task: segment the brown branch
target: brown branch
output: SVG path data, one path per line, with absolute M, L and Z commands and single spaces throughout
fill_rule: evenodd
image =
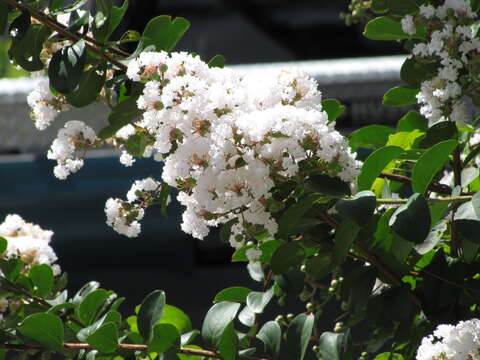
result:
M 223 359 L 223 356 L 216 352 L 202 349 L 181 348 L 177 349 L 177 353 L 187 355 L 202 356 L 206 357 L 219 359 Z M 34 350 L 49 350 L 45 347 L 40 345 L 14 344 L 5 344 L 0 346 L 7 350 L 19 350 L 23 351 Z M 143 344 L 119 344 L 117 348 L 121 350 L 132 351 L 144 351 L 148 350 L 148 346 Z M 63 343 L 63 349 L 78 350 L 96 350 L 87 343 Z M 240 356 L 241 359 L 250 360 L 271 360 L 267 358 L 260 358 L 248 356 Z
M 378 177 L 383 178 L 403 183 L 408 185 L 412 182 L 411 178 L 401 175 L 382 172 Z M 443 184 L 437 183 L 431 183 L 429 186 L 429 190 L 433 191 L 440 194 L 451 195 L 452 191 L 452 189 L 448 186 Z
M 455 227 L 454 219 L 456 211 L 460 205 L 452 205 L 450 228 L 451 240 L 451 247 L 452 255 L 456 257 L 460 256 L 461 250 L 461 240 Z M 461 177 L 462 167 L 461 154 L 461 150 L 459 146 L 453 151 L 453 164 L 454 182 L 455 186 L 461 186 Z
M 74 42 L 82 41 L 82 38 L 73 33 L 66 30 L 62 27 L 51 21 L 51 19 L 43 14 L 34 10 L 23 4 L 18 3 L 14 0 L 0 0 L 1 1 L 9 5 L 22 11 L 26 11 L 34 18 L 41 23 L 50 28 Z M 112 57 L 108 55 L 101 50 L 87 42 L 84 44 L 87 48 L 98 55 L 106 61 L 114 65 L 123 70 L 127 70 L 127 66 L 121 63 Z

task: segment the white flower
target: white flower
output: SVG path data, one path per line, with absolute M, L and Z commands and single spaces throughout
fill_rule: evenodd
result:
M 38 130 L 43 130 L 50 126 L 50 125 L 59 113 L 66 108 L 65 103 L 51 93 L 48 79 L 43 79 L 38 83 L 37 88 L 30 93 L 27 98 L 27 102 L 32 110 L 32 117 L 35 122 L 35 125 Z
M 260 258 L 262 254 L 262 251 L 259 249 L 255 248 L 251 248 L 247 250 L 245 254 L 248 260 L 251 261 L 258 261 Z
M 410 36 L 415 35 L 416 31 L 416 29 L 413 19 L 414 18 L 410 15 L 406 15 L 401 21 L 402 29 L 405 34 L 410 35 Z
M 480 360 L 480 355 L 479 351 L 480 345 L 480 319 L 472 319 L 467 321 L 461 321 L 456 325 L 439 325 L 432 334 L 422 339 L 421 345 L 417 351 L 417 360 L 434 360 L 438 359 L 461 360 Z
M 427 19 L 431 19 L 435 14 L 435 8 L 431 5 L 421 5 L 420 8 L 420 15 L 421 15 Z
M 127 151 L 123 150 L 121 155 L 119 159 L 120 163 L 127 167 L 128 167 L 132 166 L 135 161 L 135 160 Z

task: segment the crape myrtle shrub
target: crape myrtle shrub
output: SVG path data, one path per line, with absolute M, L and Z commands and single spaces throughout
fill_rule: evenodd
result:
M 480 99 L 479 0 L 377 0 L 352 2 L 350 17 L 367 22 L 363 33 L 369 39 L 402 42 L 409 55 L 401 69 L 403 84 L 385 93 L 384 106 L 419 105 L 419 111 L 409 111 L 394 128 L 372 125 L 357 130 L 347 139 L 334 130 L 335 121 L 345 108 L 334 99 L 323 99 L 315 81 L 296 68 L 242 75 L 224 67 L 221 55 L 206 62 L 195 54 L 171 51 L 190 25 L 186 19 L 160 16 L 150 20 L 142 34 L 129 30 L 117 41 L 109 40 L 129 6 L 127 0 L 118 8 L 109 0 L 96 0 L 96 14 L 81 9 L 86 0 L 64 4 L 64 0 L 34 1 L 0 0 L 0 30 L 12 37 L 8 55 L 15 64 L 42 79 L 28 98 L 35 126 L 42 131 L 52 123 L 59 112 L 100 101 L 111 109 L 104 127 L 97 133 L 85 123 L 73 119 L 65 123 L 46 156 L 57 162 L 52 173 L 62 181 L 82 168 L 87 150 L 110 145 L 118 149 L 120 163 L 134 167 L 136 158 L 153 157 L 163 170 L 147 179 L 136 179 L 124 199 L 109 199 L 105 204 L 106 223 L 120 233 L 133 238 L 141 232 L 141 220 L 150 206 L 159 206 L 167 215 L 172 186 L 184 209 L 181 229 L 201 240 L 217 225 L 222 239 L 236 249 L 231 261 L 245 262 L 252 278 L 259 283 L 252 289 L 231 286 L 217 294 L 200 330 L 194 330 L 187 314 L 167 303 L 164 291 L 154 290 L 125 318 L 117 311 L 123 299 L 91 281 L 75 294 L 65 292 L 66 279 L 49 244 L 52 233 L 24 220 L 18 215 L 8 215 L 0 226 L 0 358 L 145 359 L 265 359 L 317 357 L 321 359 L 374 359 L 463 360 L 480 359 L 479 280 L 480 185 L 479 172 L 480 136 L 474 114 Z M 266 319 L 260 315 L 274 299 L 281 305 L 290 296 L 305 303 L 305 312 Z M 326 333 L 322 310 L 328 305 L 341 313 Z M 132 55 L 121 49 L 129 41 L 138 46 Z M 359 148 L 369 155 L 356 159 Z

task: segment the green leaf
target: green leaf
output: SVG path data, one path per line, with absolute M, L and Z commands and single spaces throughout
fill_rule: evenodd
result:
M 163 50 L 168 52 L 172 50 L 177 43 L 183 36 L 190 26 L 190 24 L 186 19 L 179 17 L 175 18 L 172 22 L 171 16 L 164 15 L 158 16 L 150 20 L 145 27 L 141 40 L 142 44 L 144 48 L 154 45 L 155 51 L 159 51 Z
M 335 234 L 334 251 L 334 258 L 335 262 L 339 265 L 344 261 L 348 254 L 352 244 L 355 240 L 360 230 L 360 226 L 352 221 L 346 218 L 339 226 L 336 230 Z
M 303 248 L 295 242 L 290 242 L 292 243 L 287 243 L 279 247 L 273 254 L 271 260 L 271 269 L 274 274 L 279 274 L 283 273 L 287 271 L 291 268 L 300 265 L 305 257 L 305 252 Z
M 89 0 L 78 0 L 71 2 L 66 6 L 62 7 L 65 1 L 60 0 L 58 1 L 52 1 L 50 8 L 50 9 L 54 14 L 61 13 L 66 13 L 74 11 L 78 9 L 84 5 Z
M 309 178 L 305 183 L 305 187 L 310 190 L 316 193 L 324 195 L 335 196 L 339 196 L 350 195 L 351 191 L 349 185 L 341 180 L 337 177 L 333 178 L 327 175 L 314 175 Z
M 372 0 L 371 6 L 371 10 L 375 13 L 378 14 L 382 14 L 388 12 L 389 8 L 389 1 L 387 0 Z
M 343 114 L 346 108 L 346 107 L 337 100 L 335 99 L 326 99 L 321 102 L 323 111 L 327 113 L 329 122 L 334 122 L 337 118 Z
M 296 203 L 288 207 L 283 214 L 279 222 L 279 226 L 278 235 L 281 238 L 286 237 L 296 231 L 296 226 L 300 220 L 304 215 L 318 199 L 318 196 L 309 196 L 300 200 Z
M 233 325 L 233 321 L 231 321 L 226 327 L 221 337 L 218 349 L 219 352 L 222 356 L 224 360 L 238 360 L 239 340 L 236 332 Z
M 246 301 L 248 307 L 255 313 L 259 314 L 263 312 L 265 308 L 271 300 L 274 294 L 273 287 L 268 290 L 269 291 L 263 292 L 253 292 L 253 291 L 248 294 Z
M 281 330 L 280 326 L 277 322 L 273 321 L 268 321 L 270 322 L 265 323 L 256 336 L 260 340 L 264 343 L 265 351 L 270 355 L 271 355 L 273 360 L 277 360 L 280 356 L 281 336 Z
M 403 132 L 408 132 L 413 131 L 417 129 L 422 132 L 427 132 L 428 128 L 428 120 L 416 111 L 412 110 L 399 120 L 397 127 L 398 131 Z
M 4 253 L 7 250 L 8 246 L 8 242 L 5 238 L 1 237 L 0 238 L 0 255 Z
M 396 233 L 406 240 L 418 244 L 423 243 L 429 234 L 431 225 L 431 218 L 427 201 L 425 199 L 421 194 L 417 193 L 410 197 L 407 203 L 399 207 L 392 215 L 389 221 L 389 224 Z
M 321 279 L 330 273 L 337 265 L 337 264 L 334 258 L 334 254 L 330 252 L 324 252 L 316 255 L 307 260 L 306 264 L 306 273 L 312 277 L 316 279 Z
M 378 17 L 368 22 L 364 30 L 363 35 L 367 38 L 373 40 L 403 40 L 412 38 L 417 39 L 424 39 L 426 36 L 426 32 L 425 28 L 417 28 L 416 34 L 412 36 L 405 34 L 402 29 L 401 23 L 398 22 L 387 17 L 383 16 L 384 17 Z
M 361 267 L 348 274 L 348 286 L 346 283 L 342 284 L 348 287 L 348 298 L 347 302 L 348 310 L 351 314 L 357 314 L 364 310 L 372 294 L 373 288 L 378 274 L 376 269 L 372 267 Z
M 299 314 L 291 321 L 287 329 L 286 337 L 286 341 L 287 351 L 292 355 L 294 359 L 298 360 L 302 360 L 304 358 L 307 347 L 309 343 L 313 328 L 314 322 L 314 318 L 313 314 L 305 315 L 307 314 Z
M 168 350 L 180 347 L 180 334 L 175 326 L 168 324 L 156 324 L 153 328 L 153 335 L 148 348 L 149 352 L 153 352 L 164 353 Z
M 97 316 L 99 311 L 109 296 L 111 296 L 112 292 L 102 289 L 97 289 L 86 296 L 80 303 L 76 311 L 78 319 L 85 325 L 91 325 L 95 320 Z
M 179 333 L 182 334 L 186 333 L 192 330 L 192 324 L 190 319 L 187 314 L 186 314 L 180 309 L 176 307 L 171 305 L 165 304 L 162 317 L 161 316 L 160 324 L 170 324 L 176 327 Z
M 400 76 L 403 81 L 409 85 L 416 88 L 420 88 L 422 83 L 426 80 L 433 78 L 438 72 L 438 65 L 435 63 L 426 63 L 417 61 L 415 58 L 407 58 L 403 64 L 401 69 Z
M 432 126 L 427 132 L 425 138 L 423 138 L 419 145 L 421 149 L 422 148 L 427 149 L 443 141 L 452 139 L 456 139 L 458 134 L 457 128 L 455 123 L 450 121 L 443 121 Z
M 448 141 L 443 141 L 435 145 L 428 150 L 419 158 L 412 171 L 412 187 L 414 192 L 424 194 L 427 190 L 429 185 L 436 175 L 442 168 L 449 159 L 449 157 L 453 150 L 458 146 L 458 142 L 455 140 L 446 140 Z
M 388 352 L 384 352 L 386 353 L 382 353 L 376 356 L 374 360 L 404 360 L 404 358 L 401 354 Z
M 395 133 L 394 129 L 390 127 L 379 125 L 370 125 L 361 128 L 353 132 L 350 136 L 349 143 L 353 150 L 358 148 L 375 149 L 383 146 L 388 142 L 389 136 Z
M 78 86 L 82 78 L 87 55 L 85 43 L 82 39 L 73 45 L 64 47 L 53 55 L 50 62 L 48 70 L 48 75 L 50 82 L 50 86 L 60 93 L 67 94 L 72 93 Z
M 389 146 L 387 147 L 383 147 L 370 154 L 364 163 L 360 174 L 357 180 L 358 182 L 358 191 L 369 190 L 376 179 L 389 163 L 393 160 L 397 158 L 405 152 L 402 148 L 394 146 Z
M 221 55 L 215 55 L 215 56 L 211 58 L 208 62 L 208 66 L 211 68 L 223 68 L 225 64 L 225 58 Z
M 64 331 L 63 324 L 60 318 L 51 314 L 38 313 L 26 317 L 20 325 L 18 329 L 24 336 L 35 341 L 53 351 L 59 351 L 62 349 L 64 341 Z
M 88 344 L 93 348 L 97 350 L 102 353 L 111 353 L 115 351 L 119 346 L 118 341 L 118 332 L 117 327 L 114 322 L 109 322 L 104 324 L 86 338 Z
M 164 292 L 160 290 L 156 290 L 151 293 L 143 300 L 138 312 L 137 323 L 138 329 L 140 333 L 148 344 L 153 334 L 153 327 L 159 322 L 162 317 L 164 309 L 166 297 Z
M 34 265 L 30 268 L 29 273 L 29 277 L 33 283 L 35 288 L 34 289 L 34 295 L 44 297 L 48 295 L 51 291 L 53 287 L 54 283 L 54 275 L 52 270 L 50 266 L 46 264 L 42 264 L 38 265 Z
M 74 305 L 79 305 L 84 298 L 89 294 L 98 288 L 100 285 L 99 283 L 95 281 L 91 281 L 82 287 L 75 295 L 72 301 Z
M 77 332 L 77 337 L 81 342 L 85 342 L 90 335 L 92 334 L 103 325 L 103 324 L 108 322 L 119 323 L 122 321 L 121 315 L 117 311 L 111 310 L 108 313 L 103 316 L 97 321 L 91 325 L 82 329 L 81 330 Z
M 403 107 L 417 104 L 416 95 L 421 91 L 417 88 L 415 88 L 404 86 L 397 86 L 387 91 L 384 95 L 382 103 L 383 105 L 393 107 Z
M 368 190 L 357 193 L 352 199 L 339 199 L 335 205 L 335 208 L 339 214 L 347 218 L 352 220 L 361 227 L 367 224 L 373 215 L 374 211 L 376 207 L 376 198 L 374 193 Z
M 240 303 L 228 302 L 224 301 L 215 304 L 210 308 L 205 317 L 202 328 L 202 338 L 207 345 L 215 349 L 218 347 L 223 333 L 226 328 L 229 324 L 236 316 L 240 307 Z
M 480 237 L 478 236 L 480 229 L 480 192 L 477 192 L 472 198 L 472 200 L 461 205 L 457 210 L 454 217 L 454 221 L 455 227 L 464 238 L 476 244 L 480 244 Z
M 122 20 L 129 6 L 129 4 L 128 0 L 124 0 L 124 1 L 121 7 L 113 6 L 112 5 L 111 12 L 111 17 L 107 35 L 107 38 L 114 32 Z
M 8 23 L 8 16 L 10 8 L 8 4 L 1 2 L 0 5 L 0 36 L 4 34 L 6 28 Z
M 40 25 L 35 24 L 30 26 L 24 35 L 19 39 L 14 39 L 9 50 L 9 55 L 24 69 L 31 72 L 42 70 L 45 66 L 40 57 L 40 54 L 43 48 L 43 44 L 50 35 L 52 31 L 48 28 Z
M 321 355 L 324 359 L 333 360 L 340 360 L 349 359 L 345 356 L 349 351 L 350 336 L 346 333 L 341 333 L 325 332 L 320 336 L 319 343 L 319 350 Z
M 441 221 L 434 226 L 423 243 L 419 244 L 414 247 L 417 252 L 421 255 L 425 254 L 430 251 L 441 241 L 442 237 L 448 226 L 446 221 Z
M 225 289 L 224 289 L 217 294 L 214 299 L 214 302 L 228 301 L 235 302 L 246 302 L 248 294 L 252 291 L 251 290 L 247 288 L 243 287 L 230 287 Z
M 282 291 L 288 294 L 299 295 L 303 290 L 304 283 L 305 277 L 305 273 L 298 268 L 295 268 L 285 273 L 280 275 L 276 275 L 274 278 L 276 284 L 280 287 Z
M 392 14 L 398 15 L 402 16 L 415 13 L 419 10 L 419 3 L 415 0 L 402 0 L 400 1 L 390 1 L 389 4 L 389 9 Z M 423 2 L 420 0 L 420 4 L 421 3 Z
M 146 148 L 148 144 L 147 140 L 144 134 L 135 134 L 131 136 L 130 136 L 127 141 L 125 145 L 127 152 L 131 155 L 135 157 L 143 157 Z
M 70 104 L 76 107 L 83 107 L 91 103 L 96 100 L 104 84 L 105 80 L 105 72 L 102 72 L 102 74 L 98 74 L 94 68 L 83 73 L 82 77 L 79 84 L 78 90 L 75 91 L 67 95 L 67 99 Z

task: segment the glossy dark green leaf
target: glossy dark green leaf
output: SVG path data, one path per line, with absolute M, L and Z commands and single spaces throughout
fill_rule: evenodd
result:
M 325 195 L 330 196 L 339 196 L 350 195 L 351 191 L 349 185 L 341 180 L 337 177 L 333 178 L 327 175 L 315 175 L 310 177 L 305 183 L 305 187 L 310 190 L 316 193 Z
M 255 292 L 253 291 L 248 294 L 246 301 L 247 305 L 254 313 L 258 313 L 258 314 L 263 312 L 265 308 L 271 300 L 274 294 L 273 287 L 271 288 L 265 292 Z
M 390 1 L 389 4 L 389 9 L 392 14 L 403 16 L 408 14 L 412 14 L 418 11 L 419 9 L 419 4 L 423 3 L 422 2 L 421 0 L 402 0 L 400 1 Z
M 153 334 L 153 327 L 159 322 L 162 317 L 164 309 L 166 299 L 164 291 L 156 290 L 151 293 L 143 300 L 138 312 L 137 323 L 138 329 L 140 333 L 147 343 L 149 342 Z
M 422 148 L 427 149 L 439 143 L 440 142 L 456 138 L 458 133 L 457 128 L 455 122 L 448 121 L 444 121 L 436 124 L 431 127 L 427 132 L 425 137 L 420 141 L 419 146 Z
M 341 104 L 338 100 L 334 99 L 326 99 L 321 102 L 323 111 L 327 113 L 329 122 L 334 122 L 337 118 L 343 114 L 346 108 L 345 105 Z
M 231 230 L 232 226 L 238 222 L 238 219 L 235 218 L 230 220 L 221 226 L 219 235 L 221 240 L 226 243 L 228 243 L 231 235 Z
M 383 147 L 370 154 L 364 163 L 359 176 L 357 180 L 358 182 L 358 190 L 361 191 L 365 190 L 369 190 L 375 180 L 385 168 L 391 161 L 396 159 L 405 152 L 402 148 L 395 146 L 386 146 L 388 147 Z
M 84 41 L 81 40 L 73 45 L 65 47 L 55 53 L 51 59 L 48 70 L 48 75 L 50 82 L 50 86 L 60 93 L 65 94 L 69 94 L 76 90 L 82 78 L 87 55 Z
M 238 316 L 238 320 L 244 325 L 248 327 L 250 327 L 254 326 L 255 322 L 256 316 L 255 312 L 250 308 L 246 305 L 240 312 Z
M 232 320 L 226 327 L 222 335 L 218 348 L 219 353 L 221 354 L 224 360 L 238 360 L 239 340 L 235 329 Z
M 18 328 L 22 335 L 37 342 L 53 351 L 59 351 L 62 349 L 64 341 L 64 331 L 63 324 L 60 318 L 52 314 L 38 313 L 26 317 L 22 322 Z
M 404 360 L 404 358 L 401 354 L 388 352 L 384 352 L 386 353 L 382 353 L 376 356 L 374 360 Z
M 399 120 L 397 127 L 398 131 L 403 132 L 410 132 L 416 130 L 418 130 L 425 133 L 428 129 L 428 122 L 426 118 L 416 111 L 412 110 Z
M 430 79 L 436 75 L 438 71 L 438 65 L 435 63 L 426 63 L 417 61 L 415 58 L 407 58 L 403 64 L 401 69 L 400 76 L 403 81 L 409 85 L 416 88 L 420 88 L 421 84 L 426 80 Z
M 3 35 L 7 26 L 8 20 L 8 16 L 10 8 L 8 4 L 1 2 L 0 5 L 0 36 Z
M 67 101 L 72 105 L 76 107 L 83 107 L 92 103 L 97 99 L 105 81 L 105 72 L 99 74 L 94 68 L 83 73 L 82 77 L 79 84 L 78 90 L 75 91 L 67 95 Z
M 305 213 L 310 210 L 311 206 L 318 200 L 318 196 L 309 196 L 302 199 L 285 210 L 279 222 L 279 227 L 278 236 L 281 238 L 285 237 L 296 232 L 296 226 Z
M 280 275 L 276 275 L 274 278 L 276 283 L 281 289 L 284 292 L 288 294 L 299 295 L 303 290 L 303 286 L 305 278 L 305 273 L 298 268 L 294 268 L 289 271 Z
M 186 333 L 192 330 L 192 324 L 190 319 L 187 314 L 180 309 L 176 307 L 171 305 L 165 304 L 164 306 L 163 313 L 162 317 L 159 323 L 162 324 L 170 324 L 176 327 L 180 334 Z
M 34 265 L 30 268 L 29 272 L 29 276 L 34 286 L 34 294 L 43 297 L 47 296 L 52 290 L 54 283 L 54 275 L 52 269 L 49 265 L 45 264 L 41 264 L 39 265 Z
M 403 107 L 417 104 L 416 95 L 421 91 L 417 88 L 415 88 L 404 86 L 398 86 L 393 88 L 386 92 L 384 96 L 382 101 L 383 105 L 393 107 Z
M 376 198 L 374 193 L 368 190 L 366 190 L 357 193 L 353 198 L 349 199 L 339 199 L 335 205 L 335 209 L 336 209 L 338 213 L 347 218 L 352 220 L 361 227 L 368 223 L 372 216 L 376 207 Z
M 1 237 L 0 238 L 0 255 L 4 253 L 7 249 L 8 245 L 8 242 L 5 238 Z
M 305 262 L 306 268 L 306 273 L 310 276 L 316 279 L 321 279 L 326 276 L 330 274 L 331 272 L 337 265 L 334 254 L 331 252 L 322 252 L 317 255 L 310 258 Z
M 313 328 L 314 324 L 314 318 L 313 314 L 305 315 L 307 314 L 299 314 L 291 321 L 287 329 L 286 338 L 286 344 L 288 353 L 293 356 L 294 359 L 298 360 L 302 360 L 305 355 L 307 347 L 309 343 Z
M 454 219 L 455 229 L 459 231 L 462 236 L 468 240 L 476 244 L 480 244 L 480 237 L 478 236 L 480 229 L 480 192 L 477 192 L 472 198 L 472 200 L 465 203 L 460 206 L 456 211 Z
M 237 314 L 240 307 L 239 303 L 223 301 L 215 304 L 210 308 L 205 317 L 202 328 L 202 338 L 207 345 L 215 349 L 219 344 L 223 333 L 225 329 Z
M 175 349 L 180 347 L 180 334 L 175 326 L 168 324 L 156 324 L 153 329 L 153 335 L 151 340 L 149 344 L 149 351 L 154 352 L 163 353 L 171 349 Z
M 421 194 L 417 193 L 410 197 L 407 203 L 399 207 L 392 215 L 389 221 L 389 224 L 396 233 L 406 240 L 418 244 L 423 243 L 429 234 L 431 225 L 431 218 L 427 201 L 425 199 Z
M 355 270 L 349 274 L 350 279 L 350 283 L 348 287 L 348 298 L 347 302 L 348 310 L 351 314 L 356 314 L 364 310 L 372 294 L 373 289 L 377 276 L 378 276 L 377 269 L 373 267 L 363 267 Z
M 228 301 L 235 302 L 246 302 L 248 294 L 252 291 L 251 290 L 247 288 L 243 287 L 230 287 L 225 289 L 224 289 L 217 294 L 214 299 L 214 302 Z
M 335 360 L 346 360 L 345 354 L 349 353 L 350 336 L 346 333 L 342 333 L 324 332 L 320 337 L 318 346 L 320 353 L 324 359 Z
M 387 0 L 372 0 L 371 5 L 371 9 L 374 13 L 378 14 L 382 14 L 388 12 L 389 8 L 389 1 Z
M 165 15 L 158 16 L 150 20 L 147 24 L 142 35 L 141 39 L 143 47 L 154 46 L 156 51 L 171 51 L 183 36 L 190 26 L 190 24 L 186 19 L 179 17 L 175 18 L 172 22 L 172 17 Z
M 262 341 L 265 347 L 265 351 L 271 356 L 273 360 L 277 360 L 280 356 L 281 338 L 281 330 L 280 326 L 277 322 L 273 321 L 268 321 L 270 322 L 265 323 L 256 336 L 256 337 Z
M 51 12 L 54 13 L 65 13 L 72 12 L 78 9 L 88 2 L 88 0 L 77 0 L 70 2 L 68 2 L 68 5 L 64 6 L 62 5 L 66 2 L 61 0 L 55 0 L 57 1 L 52 1 L 50 8 Z
M 119 346 L 118 339 L 118 330 L 116 324 L 112 322 L 109 322 L 104 324 L 87 337 L 86 342 L 93 348 L 97 350 L 102 353 L 111 353 L 115 351 Z
M 424 28 L 417 28 L 416 34 L 412 36 L 405 34 L 402 29 L 401 23 L 384 16 L 382 17 L 378 17 L 368 22 L 364 30 L 363 35 L 367 38 L 373 40 L 403 40 L 411 38 L 424 39 L 426 35 L 426 32 Z
M 21 271 L 23 267 L 23 264 L 21 260 L 17 258 L 13 258 L 3 259 L 0 258 L 0 270 L 3 274 L 8 280 L 13 281 L 19 276 Z
M 337 228 L 335 233 L 334 252 L 334 259 L 337 264 L 342 264 L 349 252 L 351 246 L 355 240 L 361 228 L 360 225 L 346 218 Z
M 40 25 L 35 24 L 30 26 L 24 35 L 19 39 L 14 39 L 9 50 L 9 55 L 14 58 L 17 63 L 24 69 L 31 72 L 42 70 L 45 66 L 40 57 L 40 54 L 43 48 L 43 44 L 50 35 L 52 31 L 48 28 Z
M 80 330 L 77 334 L 77 338 L 82 342 L 86 342 L 88 337 L 92 334 L 98 329 L 105 323 L 109 322 L 114 323 L 121 323 L 122 319 L 121 314 L 113 310 L 111 310 L 97 321 L 91 325 Z
M 208 66 L 211 68 L 223 68 L 225 64 L 225 58 L 221 55 L 215 55 L 215 56 L 211 58 L 208 62 Z
M 361 128 L 353 132 L 350 136 L 349 143 L 353 150 L 358 148 L 375 149 L 383 146 L 388 142 L 389 136 L 395 133 L 394 129 L 390 127 L 381 125 L 370 125 Z
M 102 289 L 97 289 L 88 294 L 80 303 L 76 311 L 77 316 L 80 321 L 85 325 L 91 325 L 95 320 L 98 315 L 99 311 L 109 296 L 112 295 L 112 292 Z
M 279 274 L 283 273 L 287 271 L 291 268 L 300 265 L 303 261 L 305 257 L 305 252 L 302 246 L 301 246 L 295 242 L 290 242 L 292 243 L 287 243 L 279 247 L 273 254 L 271 260 L 271 267 L 274 274 Z
M 127 141 L 125 145 L 127 152 L 131 155 L 135 157 L 143 157 L 146 148 L 148 144 L 147 140 L 144 134 L 135 134 L 131 136 L 130 136 Z
M 99 283 L 95 281 L 91 281 L 82 287 L 75 295 L 72 301 L 74 305 L 79 305 L 84 298 L 89 294 L 97 289 L 100 285 Z
M 428 150 L 419 158 L 412 171 L 412 187 L 414 192 L 424 194 L 428 188 L 429 185 L 436 175 L 443 167 L 445 163 L 449 160 L 450 155 L 458 145 L 457 140 L 446 140 L 448 141 L 443 141 L 435 145 Z
M 448 227 L 446 221 L 441 221 L 435 225 L 432 229 L 423 243 L 418 244 L 414 247 L 417 253 L 421 255 L 425 254 L 433 249 L 441 240 L 443 235 Z

